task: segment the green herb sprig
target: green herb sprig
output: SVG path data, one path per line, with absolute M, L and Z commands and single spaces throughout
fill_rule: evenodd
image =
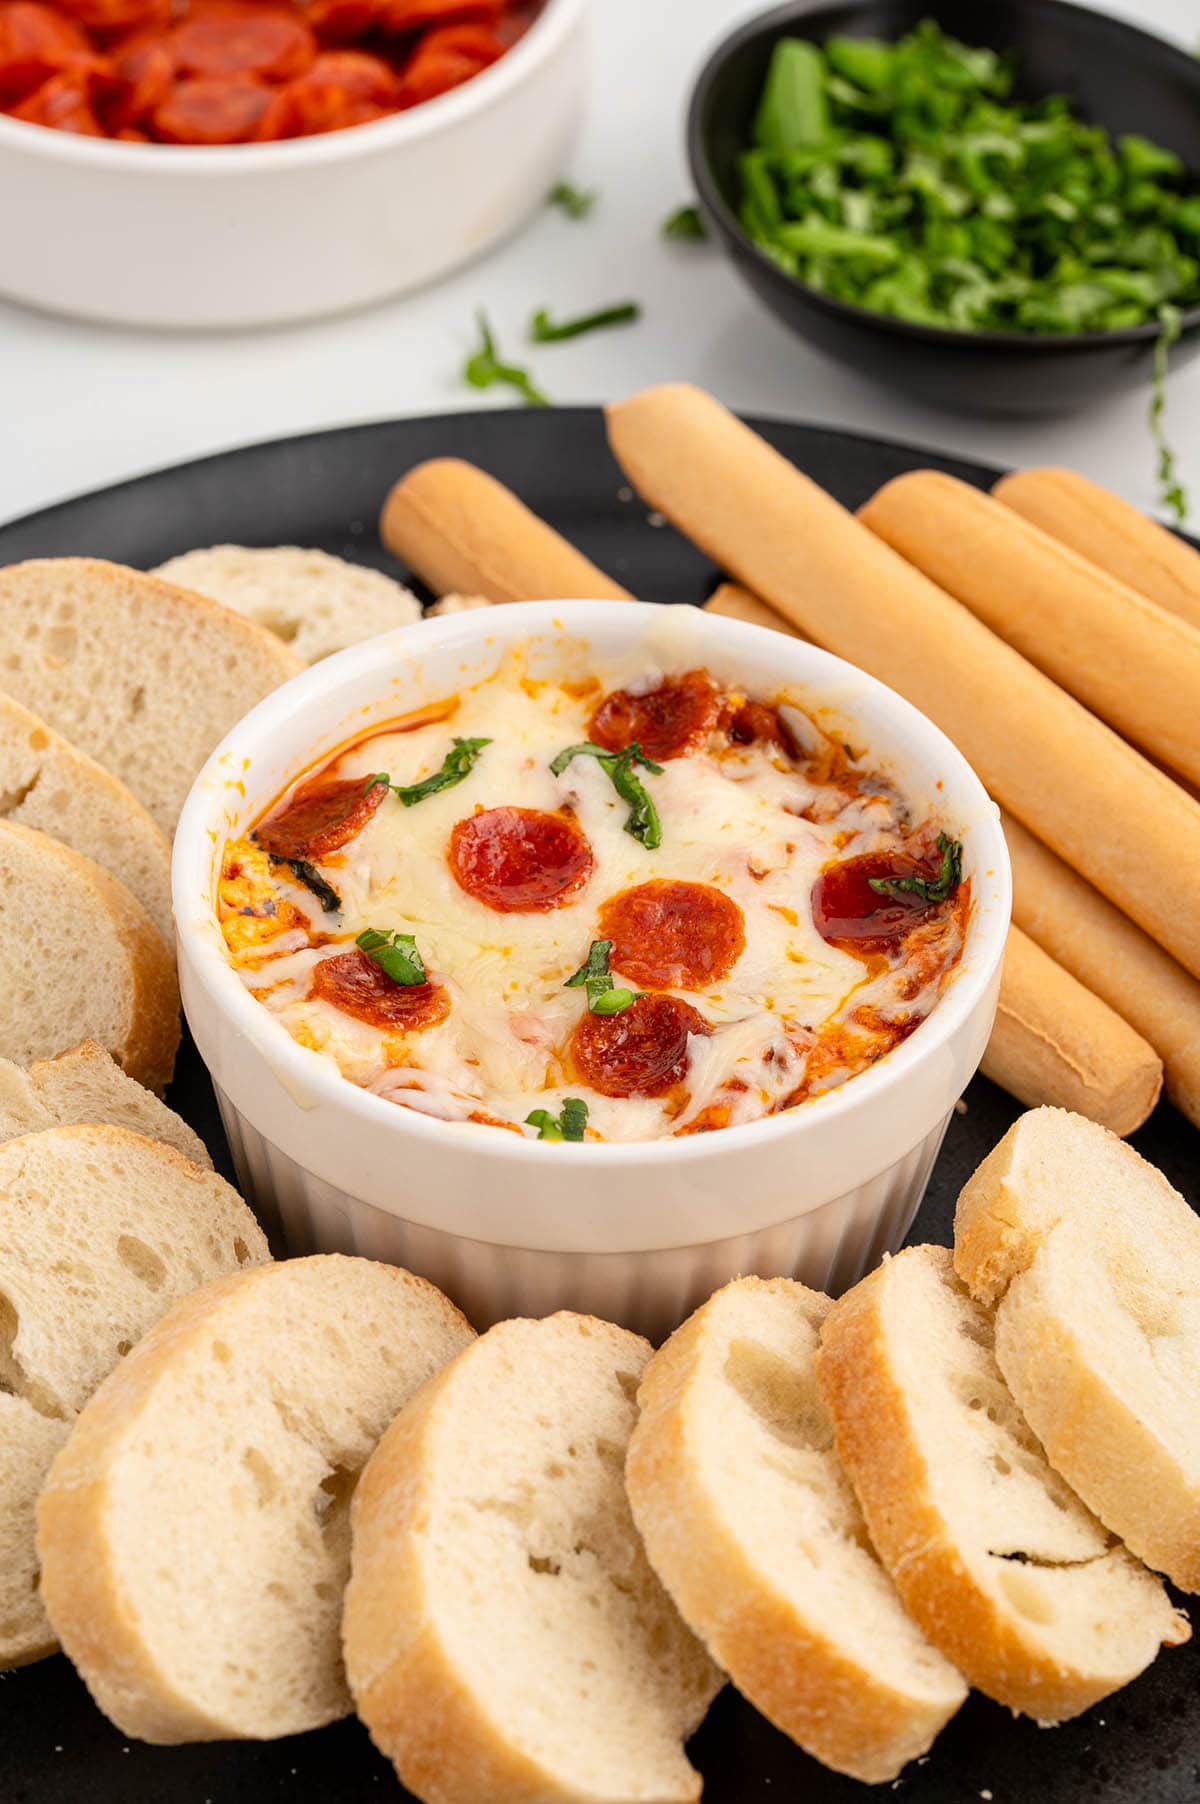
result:
M 690 242 L 705 242 L 708 237 L 707 227 L 697 205 L 686 204 L 679 207 L 664 220 L 661 229 L 661 235 L 667 240 Z
M 538 1128 L 538 1140 L 577 1142 L 583 1142 L 588 1118 L 588 1105 L 582 1098 L 564 1098 L 561 1114 L 557 1117 L 544 1108 L 534 1110 L 525 1118 L 526 1124 Z
M 522 367 L 502 361 L 486 314 L 481 310 L 477 317 L 482 342 L 479 348 L 467 358 L 463 367 L 464 380 L 476 388 L 485 389 L 497 383 L 508 385 L 517 391 L 529 406 L 548 407 L 551 403 L 543 391 L 537 387 L 528 371 Z
M 602 1016 L 610 1016 L 623 1012 L 636 1000 L 639 993 L 627 988 L 615 986 L 608 967 L 613 942 L 607 940 L 596 940 L 591 943 L 586 962 L 563 985 L 570 988 L 585 987 L 589 1012 Z
M 530 327 L 531 342 L 546 343 L 566 341 L 598 329 L 634 322 L 640 318 L 641 308 L 636 302 L 631 301 L 612 305 L 598 311 L 554 324 L 547 309 L 539 309 L 533 316 Z
M 310 861 L 275 858 L 272 854 L 272 863 L 286 865 L 297 879 L 316 896 L 325 913 L 341 912 L 342 904 L 339 894 L 322 876 Z
M 612 783 L 618 795 L 630 805 L 630 813 L 624 825 L 625 830 L 651 850 L 659 848 L 663 842 L 661 822 L 655 804 L 633 771 L 636 764 L 652 775 L 662 774 L 663 767 L 646 757 L 637 741 L 632 741 L 617 754 L 592 742 L 582 742 L 564 749 L 550 764 L 553 775 L 562 775 L 574 758 L 583 755 L 594 757 Z
M 411 807 L 433 795 L 460 783 L 471 773 L 483 749 L 494 741 L 489 738 L 462 738 L 456 737 L 439 770 L 417 783 L 399 786 L 391 783 L 389 775 L 383 772 L 376 773 L 367 779 L 363 791 L 364 796 L 377 784 L 385 784 L 406 807 Z
M 590 214 L 598 197 L 597 192 L 582 190 L 567 181 L 560 181 L 547 194 L 547 204 L 558 207 L 572 220 L 581 220 Z
M 943 858 L 937 879 L 928 879 L 913 875 L 894 879 L 868 878 L 870 888 L 880 894 L 897 899 L 901 896 L 911 894 L 930 904 L 942 903 L 957 889 L 962 879 L 962 843 L 940 832 L 936 844 Z
M 1150 429 L 1158 455 L 1157 472 L 1161 505 L 1173 514 L 1177 524 L 1182 526 L 1188 518 L 1189 504 L 1187 493 L 1179 479 L 1174 452 L 1166 437 L 1163 421 L 1166 404 L 1166 386 L 1170 348 L 1179 340 L 1182 332 L 1182 317 L 1178 307 L 1163 305 L 1159 315 L 1161 329 L 1155 345 L 1150 410 Z
M 390 934 L 373 928 L 366 928 L 356 936 L 356 945 L 398 985 L 409 987 L 427 982 L 426 967 L 412 934 L 396 932 Z

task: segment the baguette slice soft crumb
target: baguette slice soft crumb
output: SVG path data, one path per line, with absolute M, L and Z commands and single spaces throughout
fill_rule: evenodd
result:
M 699 1723 L 722 1680 L 653 1574 L 634 1526 L 623 1484 L 624 1456 L 636 1413 L 635 1394 L 651 1350 L 639 1336 L 589 1317 L 563 1313 L 544 1320 L 501 1322 L 450 1364 L 398 1417 L 367 1466 L 354 1501 L 352 1570 L 343 1625 L 348 1675 L 359 1714 L 406 1786 L 429 1804 L 679 1804 L 700 1798 L 701 1784 L 681 1745 Z
M 162 1145 L 113 1126 L 73 1126 L 34 1133 L 0 1147 L 0 1524 L 0 1666 L 21 1665 L 54 1650 L 54 1638 L 39 1596 L 34 1527 L 35 1502 L 50 1463 L 77 1412 L 106 1374 L 175 1300 L 215 1275 L 268 1258 L 267 1244 L 247 1206 L 228 1184 Z
M 356 1478 L 386 1426 L 414 1390 L 474 1336 L 464 1318 L 431 1284 L 394 1267 L 337 1255 L 320 1255 L 244 1272 L 209 1285 L 176 1306 L 111 1375 L 84 1409 L 53 1466 L 37 1511 L 43 1597 L 59 1638 L 99 1705 L 125 1733 L 158 1743 L 290 1735 L 332 1721 L 351 1710 L 340 1654 L 341 1602 L 349 1567 L 349 1505 Z
M 0 570 L 0 674 L 7 692 L 124 781 L 169 836 L 194 777 L 218 741 L 259 699 L 303 668 L 300 659 L 274 635 L 209 599 L 126 567 L 84 557 L 30 561 Z
M 0 1059 L 0 1142 L 54 1125 L 105 1124 L 120 1126 L 170 1146 L 198 1165 L 211 1170 L 212 1162 L 204 1143 L 182 1119 L 151 1092 L 128 1076 L 96 1041 L 89 1040 L 51 1059 L 35 1062 L 27 1070 Z
M 180 1035 L 179 999 L 174 960 L 158 929 L 128 889 L 101 866 L 39 831 L 0 818 L 0 1056 L 24 1065 L 90 1038 L 100 1043 L 132 1077 L 156 1091 L 170 1079 Z
M 860 1509 L 833 1450 L 832 1424 L 818 1392 L 813 1359 L 830 1299 L 790 1280 L 746 1278 L 726 1286 L 688 1320 L 651 1361 L 638 1394 L 639 1412 L 625 1473 L 634 1516 L 653 1565 L 686 1620 L 739 1689 L 768 1719 L 829 1766 L 866 1782 L 889 1780 L 924 1751 L 968 1694 L 963 1678 L 917 1629 L 870 1547 Z
M 174 946 L 170 883 L 171 846 L 161 829 L 125 784 L 15 701 L 0 692 L 0 816 L 47 833 L 103 866 L 125 883 L 150 916 L 170 948 Z
M 155 575 L 208 596 L 265 627 L 287 643 L 302 661 L 310 665 L 352 644 L 421 618 L 420 604 L 409 589 L 382 572 L 316 550 L 289 546 L 254 548 L 225 544 L 181 554 L 157 568 Z
M 1109 1536 L 1050 1465 L 1001 1378 L 993 1353 L 991 1319 L 955 1277 L 949 1249 L 920 1245 L 893 1257 L 835 1304 L 824 1324 L 816 1368 L 834 1424 L 836 1448 L 857 1492 L 873 1543 L 908 1609 L 928 1636 L 980 1691 L 1046 1724 L 1071 1718 L 1139 1675 L 1164 1645 L 1178 1645 L 1190 1636 L 1186 1620 L 1173 1609 L 1160 1582 Z
M 1001 1371 L 1050 1459 L 1104 1523 L 1150 1565 L 1187 1591 L 1200 1591 L 1200 1219 L 1158 1171 L 1110 1133 L 1077 1115 L 1044 1107 L 1022 1116 L 962 1190 L 956 1214 L 955 1268 L 976 1296 L 996 1307 L 996 1354 Z

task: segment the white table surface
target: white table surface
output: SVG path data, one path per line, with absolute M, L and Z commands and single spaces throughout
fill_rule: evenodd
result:
M 662 218 L 690 193 L 681 139 L 684 99 L 706 50 L 740 18 L 762 9 L 766 0 L 595 0 L 591 100 L 569 172 L 602 196 L 591 217 L 578 225 L 549 209 L 509 243 L 431 288 L 348 317 L 283 329 L 207 335 L 134 332 L 40 316 L 0 301 L 0 519 L 136 473 L 229 446 L 330 425 L 437 411 L 510 404 L 507 391 L 467 389 L 459 374 L 480 305 L 489 309 L 502 349 L 532 362 L 543 387 L 559 402 L 599 402 L 658 380 L 684 377 L 705 385 L 731 406 L 900 438 L 1000 463 L 1071 463 L 1147 507 L 1155 500 L 1145 394 L 1123 395 L 1061 421 L 999 420 L 949 413 L 893 393 L 808 349 L 762 310 L 713 248 L 666 245 L 658 236 Z M 521 343 L 529 314 L 540 304 L 569 313 L 633 297 L 645 308 L 640 324 L 529 352 Z M 1199 359 L 1170 382 L 1168 430 L 1200 511 L 1200 365 Z M 1107 7 L 1192 48 L 1200 37 L 1200 0 L 1102 0 Z

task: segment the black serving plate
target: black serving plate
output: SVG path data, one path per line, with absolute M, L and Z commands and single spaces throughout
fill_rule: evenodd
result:
M 62 504 L 0 529 L 0 564 L 27 557 L 87 553 L 147 566 L 193 546 L 228 540 L 248 544 L 301 543 L 396 571 L 375 535 L 379 508 L 391 483 L 413 464 L 430 456 L 465 456 L 490 471 L 636 593 L 664 601 L 701 603 L 718 580 L 716 568 L 633 499 L 608 451 L 598 410 L 562 409 L 545 412 L 496 412 L 387 423 L 283 440 L 184 465 Z M 98 1714 L 64 1658 L 57 1657 L 6 1677 L 0 1687 L 0 1804 L 363 1804 L 364 1799 L 406 1796 L 355 1722 L 274 1744 L 221 1744 L 162 1750 L 128 1742 Z M 1166 1653 L 1135 1685 L 1068 1726 L 1045 1732 L 974 1696 L 944 1732 L 926 1762 L 911 1767 L 896 1785 L 909 1804 L 1031 1804 L 1193 1804 L 1200 1795 L 1200 1647 Z M 868 1791 L 809 1760 L 727 1688 L 690 1747 L 705 1777 L 705 1804 L 841 1804 Z M 780 422 L 754 422 L 771 442 L 851 508 L 905 469 L 930 465 L 987 486 L 999 472 L 905 446 Z M 951 1125 L 913 1236 L 948 1242 L 956 1191 L 1018 1114 L 1018 1104 L 977 1078 Z M 221 1171 L 233 1176 L 206 1073 L 187 1038 L 169 1099 L 205 1138 Z M 1163 1104 L 1135 1143 L 1194 1199 L 1197 1134 Z
M 1151 324 L 1105 333 L 1040 335 L 1011 332 L 967 333 L 895 319 L 822 295 L 788 273 L 757 247 L 737 218 L 737 156 L 746 147 L 774 43 L 787 34 L 821 41 L 835 33 L 895 40 L 929 16 L 959 40 L 1015 54 L 1018 92 L 1029 99 L 1060 92 L 1072 97 L 1083 116 L 1116 134 L 1139 133 L 1175 151 L 1200 183 L 1200 62 L 1177 47 L 1112 17 L 1055 0 L 792 0 L 740 27 L 713 51 L 694 88 L 688 119 L 688 152 L 694 181 L 707 216 L 743 278 L 782 321 L 823 351 L 884 381 L 956 409 L 1025 414 L 1057 413 L 1085 406 L 1105 393 L 1148 383 L 1158 326 Z M 1176 364 L 1200 352 L 1199 304 L 1184 314 L 1184 337 L 1171 356 Z

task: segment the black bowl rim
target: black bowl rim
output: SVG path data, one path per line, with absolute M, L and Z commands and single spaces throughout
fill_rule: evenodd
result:
M 706 59 L 693 85 L 686 121 L 687 154 L 693 179 L 703 209 L 716 221 L 722 232 L 769 274 L 819 310 L 841 320 L 949 349 L 1017 350 L 1036 355 L 1145 345 L 1158 340 L 1162 329 L 1156 321 L 1109 331 L 1063 334 L 1031 333 L 933 326 L 873 310 L 829 296 L 786 271 L 753 240 L 722 196 L 709 164 L 701 120 L 712 84 L 727 60 L 751 40 L 834 5 L 837 0 L 785 0 L 782 4 L 746 20 L 717 43 Z M 1200 103 L 1200 60 L 1168 40 L 1119 18 L 1067 0 L 1040 0 L 1041 8 L 1126 40 L 1144 56 L 1146 48 L 1172 59 L 1194 80 Z M 1181 312 L 1181 330 L 1187 332 L 1200 325 L 1200 301 Z M 855 0 L 865 7 L 872 0 Z

